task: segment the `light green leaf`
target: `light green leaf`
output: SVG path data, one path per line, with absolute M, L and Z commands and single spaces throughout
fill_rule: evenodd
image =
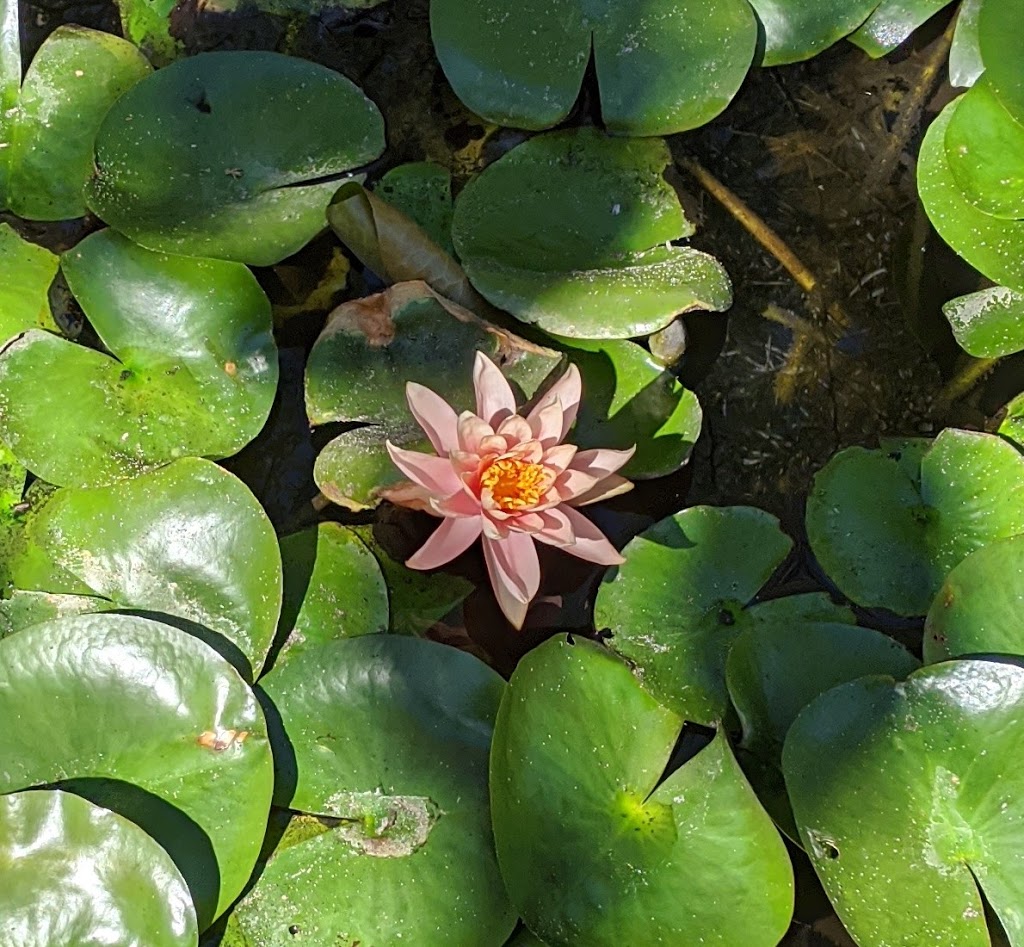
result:
M 57 272 L 59 262 L 57 257 L 45 248 L 24 240 L 6 223 L 0 223 L 0 272 L 4 273 L 0 285 L 0 335 L 4 341 L 29 328 L 44 328 L 56 330 L 56 325 L 51 314 L 48 299 L 48 290 Z
M 943 312 L 950 324 L 957 341 L 969 354 L 981 358 L 1000 357 L 1024 350 L 1024 295 L 1002 287 L 992 287 L 981 291 L 953 299 L 943 305 Z

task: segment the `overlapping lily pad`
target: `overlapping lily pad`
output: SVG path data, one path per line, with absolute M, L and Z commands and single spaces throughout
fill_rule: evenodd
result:
M 950 167 L 945 146 L 947 130 L 965 98 L 961 97 L 948 104 L 929 128 L 921 147 L 918 166 L 918 189 L 927 214 L 941 237 L 969 263 L 994 282 L 1019 292 L 1024 292 L 1024 220 L 1011 220 L 994 217 L 976 208 L 962 192 Z
M 92 172 L 93 141 L 102 119 L 115 100 L 151 72 L 150 64 L 134 45 L 116 36 L 76 25 L 61 25 L 47 38 L 32 61 L 20 89 L 4 107 L 0 130 L 0 204 L 25 218 L 55 220 L 78 217 L 86 213 L 82 192 Z M 20 55 L 12 65 L 20 81 Z M 15 13 L 14 37 L 18 36 Z
M 682 312 L 697 308 L 723 311 L 731 304 L 731 285 L 720 263 L 708 254 L 671 243 L 693 233 L 674 190 L 661 176 L 672 159 L 663 140 L 615 140 L 590 127 L 549 133 L 527 141 L 491 165 L 465 187 L 456 203 L 452 236 L 463 265 L 476 289 L 494 305 L 553 334 L 582 339 L 628 338 L 658 331 Z
M 867 450 L 857 447 L 838 452 L 817 475 L 807 505 L 807 532 L 813 550 L 821 566 L 844 594 L 860 605 L 886 608 L 902 615 L 924 615 L 947 574 L 972 551 L 998 539 L 1024 532 L 1024 457 L 1007 442 L 995 436 L 947 428 L 923 455 L 904 458 L 902 450 Z
M 470 655 L 424 640 L 388 635 L 371 635 L 330 643 L 298 655 L 269 674 L 261 684 L 279 713 L 287 751 L 277 753 L 280 772 L 274 801 L 295 811 L 256 885 L 234 912 L 240 927 L 252 940 L 273 947 L 294 944 L 295 930 L 315 932 L 318 942 L 378 944 L 407 942 L 425 947 L 499 947 L 516 922 L 495 861 L 487 793 L 487 763 L 494 718 L 505 685 L 498 675 Z
M 901 684 L 880 676 L 864 678 L 831 690 L 803 710 L 788 732 L 783 757 L 786 782 L 804 845 L 844 925 L 859 944 L 955 944 L 959 947 L 990 947 L 980 887 L 1014 945 L 1024 938 L 1021 905 L 1024 901 L 1024 780 L 1018 762 L 1024 749 L 1024 670 L 1013 665 L 979 661 L 957 661 L 926 667 Z
M 65 488 L 54 493 L 28 518 L 20 549 L 11 562 L 15 587 L 26 591 L 96 596 L 83 602 L 52 600 L 34 603 L 38 608 L 55 607 L 59 612 L 120 608 L 159 613 L 187 620 L 189 628 L 212 644 L 250 677 L 261 668 L 276 630 L 282 595 L 281 561 L 273 528 L 256 499 L 236 477 L 209 461 L 187 458 L 140 477 L 108 487 L 87 489 Z
M 992 653 L 1024 656 L 1024 626 L 1020 620 L 1024 609 L 1024 536 L 1016 536 L 992 543 L 972 553 L 950 572 L 935 598 L 927 615 L 923 647 L 925 660 L 931 663 L 962 655 Z
M 950 4 L 951 0 L 883 0 L 868 18 L 848 39 L 876 59 L 894 50 L 910 37 L 913 33 L 936 13 Z
M 725 0 L 710 7 L 696 0 L 658 0 L 647 4 L 587 3 L 577 0 L 432 0 L 431 31 L 437 56 L 456 94 L 474 112 L 495 123 L 533 129 L 549 128 L 563 121 L 575 102 L 593 49 L 600 94 L 602 119 L 612 131 L 636 136 L 669 134 L 700 126 L 722 111 L 736 93 L 751 63 L 757 35 L 756 21 L 746 0 Z
M 971 87 L 984 71 L 979 42 L 978 23 L 981 8 L 985 0 L 962 0 L 957 15 L 956 25 L 948 62 L 950 84 L 959 87 Z
M 138 617 L 105 614 L 76 616 L 34 626 L 0 641 L 0 716 L 6 723 L 0 734 L 0 794 L 56 782 L 141 825 L 169 854 L 188 883 L 203 928 L 235 899 L 255 864 L 264 832 L 272 788 L 272 764 L 263 716 L 252 692 L 227 662 L 201 641 L 172 627 Z
M 943 312 L 950 324 L 957 341 L 966 352 L 977 357 L 999 357 L 1021 351 L 1024 347 L 1024 294 L 1012 291 L 1004 287 L 994 287 L 953 299 L 943 305 Z
M 661 778 L 684 721 L 648 695 L 623 661 L 591 642 L 557 637 L 532 650 L 519 664 L 499 710 L 491 759 L 491 797 L 498 858 L 511 898 L 532 930 L 553 947 L 665 943 L 774 946 L 788 927 L 792 909 L 792 871 L 779 836 L 740 771 L 723 733 L 667 778 Z
M 305 60 L 267 52 L 231 51 L 199 54 L 173 63 L 132 88 L 108 113 L 96 138 L 96 173 L 86 194 L 90 208 L 108 223 L 149 249 L 270 265 L 296 251 L 325 226 L 324 212 L 343 174 L 376 158 L 384 148 L 384 129 L 379 110 L 351 82 L 333 70 Z
M 761 65 L 772 66 L 809 59 L 857 29 L 879 4 L 878 0 L 750 0 L 764 33 L 764 48 Z
M 42 331 L 29 331 L 0 351 L 0 405 L 6 442 L 25 466 L 52 484 L 83 486 L 111 483 L 187 455 L 222 457 L 235 453 L 258 433 L 268 416 L 276 390 L 278 368 L 269 301 L 248 269 L 241 264 L 185 258 L 147 251 L 112 231 L 102 231 L 85 239 L 62 257 L 63 273 L 91 323 L 113 357 Z
M 1015 0 L 984 0 L 978 19 L 978 35 L 981 54 L 985 67 L 985 77 L 992 90 L 1003 104 L 1018 121 L 1024 122 L 1024 50 L 1019 41 L 1019 7 Z
M 29 790 L 0 797 L 0 862 L 4 867 L 4 882 L 0 889 L 0 941 L 20 947 L 88 947 L 115 942 L 124 947 L 195 947 L 198 937 L 196 916 L 185 881 L 166 852 L 141 829 L 129 821 L 78 796 L 59 791 Z
M 24 240 L 7 224 L 0 225 L 0 272 L 4 273 L 0 285 L 0 343 L 29 328 L 57 329 L 48 304 L 48 290 L 57 272 L 59 262 L 56 256 L 44 248 Z

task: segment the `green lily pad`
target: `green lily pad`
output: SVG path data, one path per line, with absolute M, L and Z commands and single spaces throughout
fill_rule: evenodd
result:
M 934 600 L 926 618 L 923 650 L 926 663 L 934 663 L 962 655 L 990 653 L 1024 655 L 1024 631 L 1020 619 L 1024 605 L 1024 536 L 1016 536 L 992 543 L 972 553 L 950 572 Z
M 662 520 L 635 537 L 622 551 L 627 562 L 609 573 L 597 594 L 594 619 L 597 627 L 611 629 L 610 646 L 634 665 L 645 688 L 665 705 L 688 720 L 708 724 L 722 719 L 729 705 L 724 673 L 728 649 L 742 629 L 743 610 L 789 553 L 793 542 L 782 532 L 776 518 L 755 508 L 696 506 Z
M 269 302 L 248 268 L 239 264 L 166 255 L 145 250 L 112 231 L 102 231 L 85 239 L 62 257 L 62 268 L 71 288 L 111 356 L 41 331 L 29 331 L 0 352 L 0 405 L 6 441 L 22 463 L 49 483 L 77 486 L 99 485 L 132 476 L 186 455 L 222 457 L 236 453 L 262 429 L 274 400 L 279 370 Z
M 7 722 L 0 733 L 0 794 L 55 781 L 138 824 L 168 852 L 187 882 L 203 929 L 233 902 L 246 882 L 259 854 L 272 792 L 272 763 L 263 715 L 251 691 L 233 669 L 208 646 L 177 629 L 139 617 L 106 614 L 76 616 L 34 626 L 0 641 L 0 718 Z
M 494 718 L 505 684 L 498 675 L 470 655 L 420 639 L 386 635 L 372 635 L 329 643 L 297 655 L 260 682 L 279 713 L 287 753 L 275 751 L 281 772 L 274 801 L 297 811 L 253 889 L 235 910 L 240 927 L 253 941 L 272 947 L 294 944 L 294 928 L 316 932 L 316 942 L 481 947 L 502 945 L 515 924 L 494 856 L 487 791 L 487 763 Z
M 187 458 L 134 479 L 103 488 L 58 490 L 34 513 L 25 528 L 24 549 L 12 562 L 15 586 L 28 591 L 97 595 L 97 610 L 115 608 L 140 610 L 178 617 L 201 627 L 194 629 L 249 677 L 259 672 L 274 636 L 281 607 L 282 585 L 280 557 L 274 530 L 259 504 L 242 482 L 210 461 Z M 79 587 L 66 585 L 71 576 Z
M 184 52 L 184 43 L 171 35 L 169 17 L 175 5 L 174 0 L 116 0 L 123 35 L 146 54 L 156 66 L 161 67 L 178 58 Z
M 731 284 L 720 262 L 705 253 L 671 243 L 694 233 L 675 192 L 662 175 L 672 159 L 664 140 L 615 139 L 589 127 L 536 136 L 502 157 L 466 186 L 456 202 L 452 239 L 473 286 L 492 304 L 555 335 L 586 339 L 625 338 L 650 334 L 669 324 L 678 314 L 693 309 L 725 310 L 732 302 Z
M 950 84 L 955 87 L 971 87 L 984 71 L 979 42 L 978 23 L 983 0 L 962 0 L 959 8 L 948 64 Z
M 118 607 L 108 599 L 95 596 L 68 594 L 60 594 L 14 589 L 8 598 L 0 599 L 0 639 L 37 624 L 73 615 L 88 614 L 114 610 Z
M 941 432 L 923 458 L 916 474 L 900 465 L 900 454 L 854 447 L 837 453 L 817 475 L 807 505 L 806 529 L 814 554 L 827 574 L 850 600 L 867 607 L 883 607 L 902 615 L 924 615 L 947 574 L 972 551 L 998 539 L 1024 532 L 1024 457 L 1007 442 L 994 435 L 950 429 Z
M 936 13 L 950 4 L 951 0 L 882 0 L 868 19 L 847 38 L 873 58 L 879 58 L 893 51 L 909 38 L 913 33 Z
M 92 172 L 93 142 L 101 121 L 115 100 L 152 71 L 147 59 L 130 43 L 116 36 L 77 25 L 60 25 L 43 43 L 28 69 L 12 112 L 6 114 L 0 139 L 5 146 L 0 154 L 5 170 L 0 173 L 0 203 L 22 217 L 41 220 L 59 220 L 81 216 L 87 213 L 82 192 Z
M 979 16 L 978 25 L 979 44 L 985 68 L 985 77 L 991 88 L 1007 110 L 1019 121 L 1024 123 L 1024 47 L 1020 44 L 1019 27 L 1020 8 L 1015 0 L 984 0 Z
M 0 888 L 0 941 L 22 947 L 103 947 L 112 943 L 125 947 L 194 947 L 198 939 L 197 920 L 186 883 L 166 852 L 137 825 L 78 796 L 59 791 L 33 790 L 0 796 L 0 863 L 5 883 Z
M 993 217 L 974 207 L 961 190 L 950 168 L 945 147 L 947 129 L 965 97 L 963 96 L 949 103 L 928 129 L 921 147 L 918 165 L 918 189 L 927 214 L 941 237 L 969 263 L 994 282 L 1024 293 L 1024 220 L 1010 220 Z
M 645 692 L 624 662 L 592 642 L 558 636 L 533 649 L 518 665 L 498 714 L 491 757 L 491 803 L 499 863 L 511 897 L 527 924 L 551 947 L 670 943 L 775 947 L 790 922 L 793 901 L 792 870 L 781 839 L 741 773 L 723 732 L 679 769 L 660 780 L 684 721 Z
M 954 944 L 958 947 L 990 947 L 980 887 L 1014 945 L 1022 942 L 1024 927 L 1020 907 L 1024 899 L 1024 795 L 1018 762 L 1024 749 L 1024 669 L 985 661 L 959 661 L 926 667 L 901 684 L 882 676 L 863 678 L 828 691 L 802 711 L 787 735 L 783 758 L 787 786 L 806 849 L 842 922 L 859 944 Z
M 270 265 L 297 251 L 326 225 L 325 210 L 343 174 L 376 158 L 385 148 L 382 115 L 357 87 L 337 72 L 308 61 L 269 52 L 231 51 L 206 53 L 180 60 L 153 74 L 117 101 L 106 117 L 96 137 L 96 172 L 86 193 L 90 208 L 110 225 L 152 250 Z
M 951 174 L 968 202 L 985 213 L 999 218 L 1016 219 L 1024 217 L 1024 125 L 1013 118 L 992 91 L 988 80 L 983 77 L 958 100 L 959 104 L 950 119 L 945 138 L 945 151 Z
M 18 0 L 0 0 L 0 144 L 9 144 L 9 131 L 12 124 L 7 120 L 16 104 L 22 78 L 21 44 Z M 0 193 L 4 192 L 6 185 L 6 161 L 0 161 Z
M 667 475 L 677 470 L 687 462 L 701 430 L 702 412 L 696 395 L 684 387 L 643 347 L 626 340 L 595 342 L 557 338 L 557 344 L 568 349 L 571 359 L 581 371 L 585 393 L 571 440 L 582 448 L 605 448 L 626 449 L 635 446 L 637 451 L 620 473 L 629 478 L 651 478 Z
M 818 54 L 859 27 L 879 4 L 879 0 L 750 0 L 764 31 L 764 49 L 761 65 L 772 66 L 806 60 Z
M 389 626 L 388 592 L 381 569 L 374 555 L 353 531 L 336 523 L 327 522 L 284 538 L 280 542 L 284 571 L 284 599 L 279 626 L 279 637 L 285 640 L 276 662 L 277 666 L 310 649 L 338 639 L 385 632 Z
M 57 272 L 59 258 L 43 247 L 25 241 L 5 222 L 0 227 L 0 270 L 4 275 L 0 288 L 0 335 L 4 341 L 28 328 L 57 329 L 48 302 L 48 290 Z
M 548 947 L 541 940 L 526 927 L 520 927 L 507 942 L 505 947 Z
M 957 341 L 965 351 L 976 357 L 1000 357 L 1024 350 L 1024 294 L 1012 291 L 1004 287 L 992 287 L 981 291 L 953 299 L 943 305 L 943 312 L 950 324 Z
M 451 234 L 453 211 L 452 176 L 446 167 L 430 162 L 416 162 L 397 166 L 384 175 L 374 189 L 376 194 L 411 219 L 447 253 L 453 253 Z
M 532 129 L 549 128 L 565 120 L 577 98 L 592 51 L 600 90 L 602 120 L 612 132 L 635 136 L 666 135 L 701 126 L 723 111 L 739 88 L 753 59 L 757 34 L 755 19 L 746 0 L 720 0 L 710 7 L 699 0 L 655 0 L 642 6 L 604 2 L 594 4 L 579 0 L 435 0 L 431 5 L 431 32 L 438 59 L 455 92 L 470 110 L 494 123 Z

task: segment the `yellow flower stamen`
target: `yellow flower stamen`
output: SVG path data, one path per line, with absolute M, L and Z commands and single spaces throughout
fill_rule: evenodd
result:
M 511 458 L 504 458 L 492 462 L 481 475 L 481 487 L 490 490 L 495 503 L 500 509 L 508 511 L 519 511 L 537 505 L 551 484 L 551 474 L 542 464 L 530 463 Z

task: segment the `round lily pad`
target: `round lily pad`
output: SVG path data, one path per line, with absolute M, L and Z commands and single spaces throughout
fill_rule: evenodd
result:
M 1024 749 L 1024 668 L 994 662 L 958 661 L 926 667 L 899 684 L 884 676 L 867 677 L 830 690 L 804 709 L 788 731 L 783 756 L 786 783 L 805 847 L 843 923 L 858 944 L 954 944 L 958 947 L 990 947 L 980 888 L 1014 944 L 1024 938 L 1021 904 L 1024 897 L 1024 782 L 1018 762 Z
M 279 631 L 285 642 L 275 664 L 279 665 L 310 649 L 334 640 L 387 631 L 389 626 L 388 592 L 381 569 L 374 555 L 355 533 L 340 524 L 328 522 L 281 539 L 281 552 L 284 568 L 284 596 Z
M 234 912 L 247 937 L 268 947 L 294 944 L 295 930 L 314 932 L 316 943 L 414 944 L 426 947 L 495 947 L 504 943 L 516 922 L 495 861 L 487 793 L 487 763 L 494 718 L 505 684 L 495 672 L 468 654 L 424 640 L 390 635 L 372 635 L 328 643 L 296 655 L 260 682 L 281 720 L 280 749 L 274 749 L 280 771 L 274 801 L 297 812 L 252 889 Z
M 943 305 L 943 312 L 950 324 L 957 341 L 965 351 L 974 356 L 984 358 L 993 358 L 1015 353 L 1024 349 L 1024 294 L 1015 292 L 1004 287 L 992 287 L 981 291 L 953 299 Z
M 806 529 L 814 553 L 825 572 L 851 600 L 866 607 L 883 607 L 902 615 L 924 615 L 947 574 L 972 551 L 998 539 L 1024 532 L 1024 459 L 1014 447 L 997 436 L 953 429 L 942 431 L 918 463 L 903 465 L 901 452 L 852 448 L 837 453 L 817 475 L 807 505 Z
M 627 562 L 609 572 L 597 595 L 594 620 L 598 629 L 611 629 L 610 646 L 636 666 L 644 686 L 661 701 L 688 720 L 708 724 L 721 720 L 728 707 L 724 668 L 729 647 L 742 629 L 743 610 L 789 553 L 793 542 L 782 532 L 776 518 L 755 508 L 696 506 L 663 520 L 636 536 L 622 551 Z
M 106 614 L 70 617 L 34 626 L 0 641 L 0 718 L 6 722 L 0 734 L 0 794 L 55 781 L 142 826 L 170 855 L 189 886 L 203 928 L 230 905 L 247 881 L 261 847 L 272 790 L 272 763 L 263 715 L 253 694 L 229 664 L 204 643 L 172 627 L 138 617 Z
M 96 137 L 96 170 L 87 192 L 88 205 L 98 216 L 142 245 L 154 250 L 271 265 L 298 250 L 326 225 L 325 210 L 343 174 L 376 158 L 384 149 L 383 119 L 374 104 L 353 84 L 337 72 L 305 60 L 269 52 L 231 51 L 206 53 L 179 60 L 136 85 L 111 107 Z
M 106 947 L 114 942 L 120 947 L 195 947 L 198 937 L 197 920 L 186 883 L 166 852 L 137 825 L 80 797 L 62 791 L 32 790 L 0 796 L 0 858 L 4 881 L 0 889 L 0 941 L 20 947 Z
M 279 373 L 269 302 L 250 271 L 240 264 L 151 253 L 110 230 L 91 235 L 63 256 L 61 265 L 70 287 L 111 356 L 47 333 L 31 330 L 0 352 L 0 405 L 6 441 L 25 466 L 50 483 L 85 486 L 109 483 L 188 455 L 223 457 L 235 453 L 261 431 L 273 402 Z
M 694 233 L 675 192 L 662 175 L 672 159 L 664 140 L 614 139 L 591 127 L 554 132 L 532 138 L 489 166 L 462 191 L 456 203 L 452 239 L 473 286 L 492 304 L 553 334 L 582 339 L 627 338 L 650 334 L 669 324 L 678 314 L 693 309 L 725 310 L 732 303 L 731 284 L 720 262 L 705 253 L 671 243 Z
M 1016 219 L 1024 217 L 1024 124 L 1014 119 L 993 92 L 988 80 L 983 77 L 958 100 L 958 106 L 951 116 L 945 138 L 946 157 L 952 177 L 969 203 L 985 213 L 999 218 Z
M 50 311 L 48 300 L 48 290 L 57 272 L 59 259 L 45 248 L 23 240 L 7 223 L 0 223 L 0 271 L 5 275 L 0 286 L 0 343 L 29 328 L 57 328 Z
M 979 44 L 985 68 L 985 77 L 992 90 L 1003 104 L 1018 121 L 1024 122 L 1024 47 L 1020 44 L 1019 26 L 1020 10 L 1016 0 L 984 0 L 979 16 L 978 27 Z
M 282 585 L 281 561 L 273 528 L 259 504 L 242 482 L 215 464 L 196 458 L 187 458 L 137 478 L 102 488 L 83 489 L 65 488 L 53 494 L 31 518 L 26 527 L 25 548 L 13 562 L 14 580 L 18 588 L 41 592 L 82 591 L 100 597 L 97 607 L 142 610 L 186 619 L 249 678 L 261 668 L 276 630 L 281 607 Z M 74 590 L 60 584 L 72 576 L 83 588 Z M 45 559 L 49 569 L 40 572 L 40 558 Z
M 149 62 L 134 45 L 117 36 L 73 24 L 61 25 L 44 41 L 25 75 L 15 110 L 3 119 L 12 126 L 3 133 L 8 146 L 2 153 L 7 170 L 4 190 L 0 191 L 0 203 L 22 217 L 39 220 L 58 220 L 79 217 L 87 213 L 82 193 L 93 169 L 93 141 L 104 115 L 121 95 L 152 72 Z
M 779 65 L 809 59 L 855 30 L 879 4 L 877 0 L 750 0 L 764 32 L 764 49 L 761 64 L 765 66 Z
M 1024 220 L 1010 220 L 994 217 L 973 206 L 958 185 L 949 164 L 945 146 L 947 130 L 965 97 L 961 97 L 949 103 L 928 129 L 920 150 L 918 166 L 918 189 L 927 214 L 941 237 L 969 263 L 994 282 L 1024 293 Z
M 907 40 L 915 31 L 940 10 L 949 5 L 952 0 L 883 0 L 867 19 L 848 39 L 874 58 L 879 58 L 894 50 Z
M 670 943 L 775 947 L 785 931 L 792 913 L 792 870 L 781 839 L 741 773 L 723 732 L 679 769 L 661 778 L 684 721 L 645 692 L 623 661 L 592 642 L 558 636 L 533 649 L 518 665 L 499 711 L 491 757 L 491 798 L 498 859 L 512 900 L 531 929 L 552 947 Z
M 961 655 L 990 653 L 1024 655 L 1024 625 L 1020 622 L 1024 608 L 1024 534 L 994 542 L 972 553 L 950 572 L 934 600 L 926 618 L 923 648 L 925 660 L 930 664 Z
M 757 33 L 756 22 L 746 0 L 719 0 L 712 7 L 697 0 L 655 0 L 642 6 L 604 2 L 596 5 L 578 0 L 432 0 L 431 31 L 437 56 L 453 89 L 470 110 L 497 124 L 533 129 L 550 128 L 565 119 L 578 96 L 587 65 L 593 52 L 600 94 L 602 119 L 611 131 L 634 136 L 667 135 L 703 125 L 722 111 L 739 89 L 753 58 Z

